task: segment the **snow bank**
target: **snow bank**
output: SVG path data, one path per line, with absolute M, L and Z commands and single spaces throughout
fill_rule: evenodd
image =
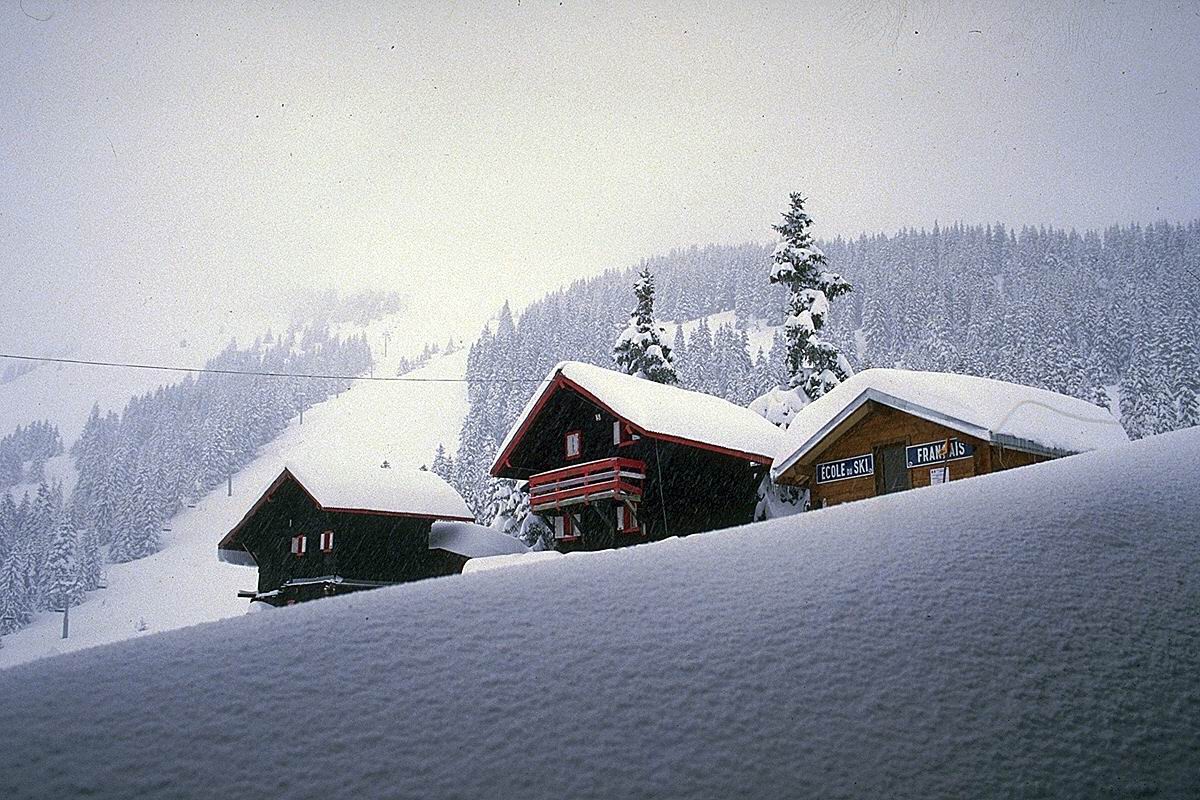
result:
M 869 369 L 855 375 L 797 412 L 786 433 L 785 442 L 776 455 L 772 475 L 782 474 L 852 412 L 870 400 L 898 408 L 984 440 L 1015 447 L 1061 455 L 1090 451 L 1129 442 L 1127 434 L 1112 414 L 1088 402 L 1045 390 L 976 376 L 894 369 Z
M 529 548 L 519 540 L 491 528 L 468 522 L 444 522 L 440 521 L 433 524 L 429 539 L 429 548 L 446 550 L 473 559 L 529 553 Z
M 553 569 L 509 569 L 381 589 L 140 639 L 0 671 L 0 779 L 9 797 L 501 797 L 544 798 L 679 797 L 1185 797 L 1200 783 L 1200 627 L 1200 466 L 1200 428 L 1113 448 L 925 490 L 894 494 L 773 522 L 558 561 Z
M 498 450 L 501 455 L 505 452 L 542 397 L 556 389 L 556 378 L 560 375 L 588 392 L 615 414 L 651 435 L 670 437 L 701 443 L 755 456 L 767 464 L 783 443 L 781 431 L 754 412 L 715 396 L 658 383 L 581 362 L 568 361 L 559 363 L 549 374 L 509 431 Z

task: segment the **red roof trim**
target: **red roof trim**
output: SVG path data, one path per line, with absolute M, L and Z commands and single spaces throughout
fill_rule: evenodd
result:
M 507 466 L 513 451 L 523 438 L 550 398 L 562 387 L 572 390 L 615 418 L 627 424 L 631 430 L 639 435 L 671 443 L 694 447 L 719 454 L 756 462 L 769 466 L 774 461 L 772 456 L 751 453 L 696 440 L 658 433 L 641 427 L 619 414 L 593 394 L 558 371 L 544 390 L 542 395 L 527 415 L 506 449 L 497 457 L 490 472 L 493 477 L 500 477 L 500 472 Z
M 507 446 L 499 455 L 494 462 L 489 472 L 493 477 L 498 477 L 501 470 L 508 465 L 508 460 L 516 446 L 523 438 L 532 423 L 540 413 L 549 399 L 557 390 L 564 379 L 561 372 L 557 372 L 554 377 L 547 385 L 533 407 L 525 417 L 520 427 Z

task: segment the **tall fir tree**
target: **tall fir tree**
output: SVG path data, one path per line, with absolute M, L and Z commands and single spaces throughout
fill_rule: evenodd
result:
M 433 473 L 445 480 L 450 480 L 454 470 L 453 460 L 447 453 L 445 447 L 439 443 L 434 455 L 430 468 Z
M 99 534 L 94 528 L 87 528 L 81 533 L 79 548 L 79 574 L 80 582 L 84 591 L 92 591 L 101 587 L 104 563 Z
M 0 565 L 0 635 L 11 633 L 26 625 L 32 617 L 33 610 L 25 580 L 27 580 L 22 566 L 20 554 L 13 552 Z
M 67 515 L 64 514 L 52 537 L 45 570 L 43 593 L 47 610 L 60 611 L 79 603 L 83 597 L 84 587 L 79 574 L 76 532 Z
M 821 396 L 852 374 L 851 366 L 835 345 L 820 336 L 827 319 L 831 302 L 851 291 L 851 285 L 837 273 L 828 269 L 825 255 L 815 243 L 811 234 L 812 219 L 804 209 L 805 198 L 799 193 L 791 193 L 789 209 L 783 213 L 783 222 L 773 227 L 782 237 L 772 256 L 768 282 L 783 285 L 788 291 L 784 329 L 786 341 L 787 384 L 757 399 L 751 407 L 778 426 L 787 427 L 799 409 Z
M 657 323 L 654 316 L 654 304 L 655 286 L 653 276 L 647 267 L 640 272 L 633 288 L 637 302 L 628 324 L 619 335 L 613 347 L 613 358 L 619 368 L 627 374 L 659 383 L 676 384 L 680 380 L 673 361 L 671 347 L 665 343 L 666 328 Z

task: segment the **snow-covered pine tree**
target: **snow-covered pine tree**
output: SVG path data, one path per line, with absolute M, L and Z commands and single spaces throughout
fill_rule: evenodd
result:
M 1200 424 L 1200 360 L 1197 348 L 1197 330 L 1195 320 L 1182 301 L 1177 301 L 1172 310 L 1172 319 L 1170 327 L 1170 343 L 1168 388 L 1172 396 L 1173 428 L 1177 429 Z
M 805 198 L 799 193 L 791 193 L 789 210 L 783 213 L 784 221 L 773 228 L 783 237 L 772 255 L 769 282 L 788 288 L 785 323 L 787 384 L 756 399 L 750 407 L 777 425 L 786 428 L 798 410 L 852 375 L 850 364 L 834 344 L 823 339 L 820 334 L 827 319 L 831 302 L 852 290 L 850 285 L 838 273 L 827 270 L 825 254 L 815 245 L 810 230 L 813 221 L 804 209 Z
M 85 528 L 80 537 L 79 554 L 79 578 L 83 591 L 91 591 L 100 587 L 102 578 L 104 562 L 99 533 L 93 528 Z
M 454 469 L 453 460 L 447 453 L 443 445 L 439 443 L 434 455 L 430 468 L 433 473 L 445 480 L 450 481 Z
M 672 358 L 677 370 L 679 385 L 685 388 L 694 388 L 690 382 L 690 369 L 689 365 L 690 357 L 687 348 L 687 343 L 683 331 L 683 326 L 681 322 L 676 327 L 673 335 L 671 347 Z
M 538 546 L 538 549 L 549 549 L 551 530 L 548 524 L 539 516 L 531 512 L 528 493 L 518 481 L 506 479 L 493 479 L 488 486 L 485 516 L 489 526 L 500 532 L 518 539 L 530 546 Z
M 750 388 L 752 396 L 757 396 L 777 385 L 778 381 L 772 368 L 768 354 L 760 348 L 754 361 L 750 378 L 751 382 Z
M 656 382 L 670 384 L 678 383 L 678 376 L 673 361 L 671 348 L 665 341 L 666 328 L 656 323 L 654 316 L 654 278 L 647 267 L 640 272 L 634 287 L 637 304 L 628 324 L 619 335 L 613 347 L 613 358 L 619 368 L 625 373 Z
M 1146 361 L 1145 349 L 1140 342 L 1135 342 L 1131 356 L 1131 361 L 1120 382 L 1120 402 L 1121 422 L 1131 439 L 1138 439 L 1154 433 L 1154 413 L 1152 403 L 1152 382 L 1148 373 L 1149 367 Z
M 60 522 L 52 537 L 46 565 L 43 576 L 43 593 L 45 606 L 49 610 L 59 611 L 77 604 L 82 600 L 84 589 L 80 579 L 77 552 L 76 532 L 67 515 L 63 514 Z
M 712 332 L 707 317 L 701 317 L 697 326 L 688 339 L 688 361 L 685 365 L 688 389 L 711 393 L 717 384 L 717 377 L 715 373 L 715 350 Z
M 0 635 L 11 633 L 26 625 L 32 617 L 32 609 L 20 555 L 15 552 L 9 554 L 0 565 Z
M 1086 363 L 1084 369 L 1086 379 L 1084 388 L 1085 392 L 1085 399 L 1106 410 L 1111 410 L 1112 401 L 1105 384 L 1105 377 L 1101 359 L 1098 353 L 1093 351 Z
M 157 494 L 151 465 L 144 465 L 138 471 L 135 483 L 130 489 L 130 493 L 122 515 L 120 527 L 116 531 L 110 549 L 110 559 L 118 563 L 139 559 L 155 553 L 160 548 L 162 518 L 155 502 Z

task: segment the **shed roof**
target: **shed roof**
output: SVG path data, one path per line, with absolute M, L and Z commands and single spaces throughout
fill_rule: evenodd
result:
M 976 376 L 891 369 L 869 369 L 855 375 L 797 413 L 785 435 L 771 472 L 773 477 L 781 475 L 814 450 L 869 401 L 890 406 L 982 440 L 1028 452 L 1057 456 L 1089 451 L 1128 442 L 1128 435 L 1110 412 L 1091 403 L 1050 391 Z
M 575 391 L 631 426 L 642 435 L 700 447 L 769 464 L 782 442 L 782 432 L 757 414 L 745 408 L 715 396 L 655 382 L 581 362 L 564 361 L 550 371 L 502 442 L 492 469 L 493 475 L 502 470 L 515 445 L 552 395 L 563 389 Z
M 492 528 L 468 522 L 457 521 L 445 522 L 440 521 L 433 524 L 429 539 L 429 549 L 440 549 L 470 558 L 476 558 L 506 555 L 524 554 L 529 552 L 529 547 L 519 540 Z

